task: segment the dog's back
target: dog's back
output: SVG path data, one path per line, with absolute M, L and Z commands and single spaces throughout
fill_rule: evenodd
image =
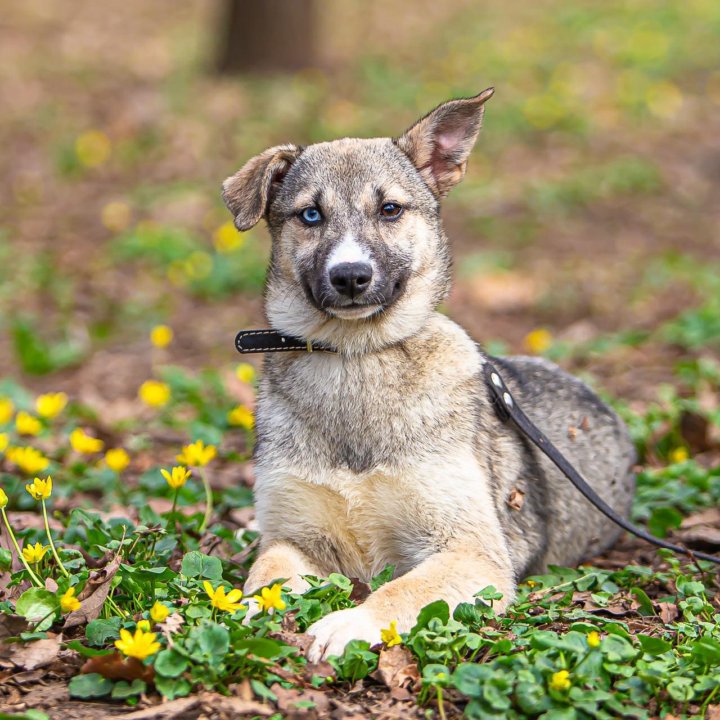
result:
M 635 451 L 624 423 L 587 385 L 550 362 L 537 357 L 516 356 L 492 360 L 523 410 L 591 484 L 594 490 L 622 516 L 628 517 L 634 495 L 635 483 L 632 469 L 635 462 Z M 590 505 L 551 461 L 526 441 L 524 455 L 528 464 L 526 492 L 515 504 L 533 501 L 537 515 L 543 517 L 545 529 L 544 543 L 521 573 L 540 572 L 549 564 L 572 565 L 590 558 L 611 546 L 620 534 L 620 528 Z M 522 530 L 518 512 L 505 502 L 498 502 L 501 521 L 511 536 Z M 503 488 L 496 497 L 506 499 L 511 489 Z M 517 433 L 510 425 L 507 431 Z

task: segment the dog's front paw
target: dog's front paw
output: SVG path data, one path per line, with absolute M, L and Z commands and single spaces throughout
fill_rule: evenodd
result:
M 308 628 L 307 633 L 315 638 L 308 652 L 308 657 L 311 662 L 317 662 L 331 655 L 341 655 L 347 643 L 353 640 L 364 640 L 373 645 L 381 642 L 382 621 L 377 618 L 369 608 L 362 606 L 334 612 L 321 619 Z

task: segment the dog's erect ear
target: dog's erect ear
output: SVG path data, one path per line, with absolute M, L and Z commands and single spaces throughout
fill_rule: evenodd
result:
M 288 144 L 270 148 L 250 160 L 234 175 L 225 180 L 223 184 L 223 200 L 235 218 L 235 226 L 242 231 L 250 229 L 264 216 L 273 191 L 282 180 L 302 150 L 297 146 Z
M 408 129 L 396 142 L 399 148 L 406 153 L 437 197 L 443 197 L 457 184 L 461 181 L 465 173 L 468 157 L 477 138 L 481 125 L 484 109 L 483 104 L 494 94 L 494 88 L 489 88 L 473 98 L 451 100 L 439 106 Z

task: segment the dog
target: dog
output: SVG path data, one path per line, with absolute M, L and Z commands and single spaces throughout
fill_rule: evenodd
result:
M 241 232 L 265 218 L 273 241 L 264 301 L 269 322 L 280 332 L 322 344 L 335 352 L 282 352 L 267 355 L 258 395 L 255 498 L 261 545 L 244 587 L 250 592 L 279 580 L 298 594 L 309 586 L 302 576 L 339 573 L 366 581 L 391 564 L 395 575 L 358 606 L 333 612 L 307 628 L 313 639 L 308 655 L 313 661 L 340 654 L 351 639 L 380 643 L 381 630 L 396 620 L 398 632 L 409 631 L 423 606 L 442 598 L 454 607 L 492 585 L 503 595 L 494 605 L 502 613 L 514 599 L 517 581 L 552 564 L 573 565 L 610 547 L 621 531 L 593 508 L 544 456 L 497 416 L 481 371 L 488 357 L 464 330 L 436 309 L 451 289 L 451 256 L 440 216 L 440 200 L 463 178 L 492 87 L 476 96 L 446 101 L 395 138 L 343 139 L 303 146 L 289 144 L 271 147 L 249 161 L 223 184 L 223 198 Z M 616 511 L 627 518 L 634 493 L 634 450 L 623 422 L 584 384 L 546 360 L 534 357 L 492 358 L 518 403 Z

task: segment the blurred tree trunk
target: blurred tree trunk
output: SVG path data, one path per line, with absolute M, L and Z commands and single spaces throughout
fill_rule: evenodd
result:
M 228 74 L 252 71 L 294 71 L 316 66 L 316 29 L 314 8 L 316 0 L 226 0 L 222 19 L 221 36 L 217 65 L 219 72 Z

